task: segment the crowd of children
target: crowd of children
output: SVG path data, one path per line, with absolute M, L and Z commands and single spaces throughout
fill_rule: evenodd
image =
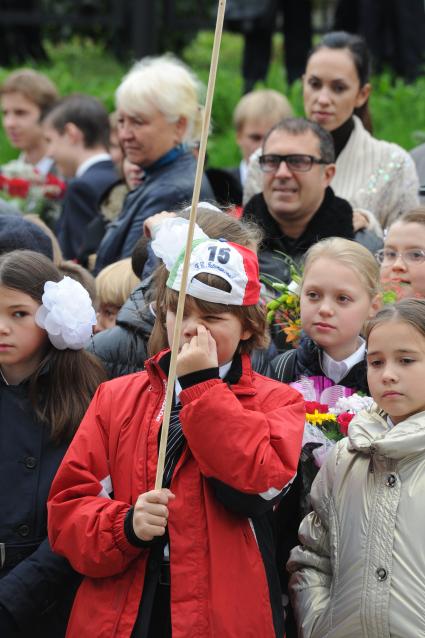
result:
M 382 247 L 374 254 L 358 242 L 336 236 L 316 242 L 305 252 L 298 291 L 301 332 L 299 347 L 279 352 L 270 337 L 258 256 L 263 234 L 258 226 L 210 203 L 200 203 L 191 251 L 185 302 L 178 340 L 176 379 L 169 385 L 170 366 L 188 229 L 187 188 L 195 161 L 190 149 L 200 120 L 194 75 L 171 57 L 138 64 L 118 90 L 118 115 L 112 119 L 118 173 L 107 150 L 107 113 L 96 100 L 78 95 L 58 102 L 54 87 L 28 72 L 14 72 L 0 90 L 5 131 L 24 159 L 42 171 L 58 170 L 47 158 L 46 134 L 58 155 L 73 163 L 71 188 L 81 195 L 91 167 L 106 164 L 107 188 L 93 200 L 89 217 L 97 224 L 77 229 L 85 242 L 64 256 L 86 255 L 85 265 L 64 259 L 54 232 L 37 219 L 0 220 L 0 634 L 1 638 L 114 638 L 387 638 L 425 637 L 421 492 L 425 449 L 425 401 L 422 390 L 425 358 L 425 208 L 411 208 L 397 217 L 391 212 Z M 366 107 L 370 88 L 358 39 L 328 37 L 310 54 L 303 95 L 309 115 L 331 131 L 340 158 L 354 132 L 366 134 L 351 107 Z M 287 100 L 275 92 L 266 90 L 245 95 L 235 112 L 236 136 L 243 158 L 234 173 L 241 194 L 249 161 L 255 173 L 255 152 L 269 129 L 292 111 Z M 313 165 L 321 175 L 335 162 L 291 151 L 290 155 L 267 153 L 269 181 L 285 211 L 309 181 Z M 310 409 L 324 438 L 321 420 L 334 419 L 337 400 L 358 393 L 371 400 L 327 446 L 308 439 Z M 94 268 L 92 251 L 107 226 L 116 257 L 124 252 L 125 232 L 135 220 L 131 258 L 105 259 Z M 162 484 L 155 482 L 168 385 L 173 392 Z M 322 457 L 308 483 L 306 457 L 322 445 Z M 365 197 L 356 210 L 367 226 L 376 211 L 364 209 Z M 303 177 L 298 180 L 274 176 L 281 165 Z M 338 93 L 333 76 L 337 70 L 351 79 Z M 348 117 L 331 126 L 330 104 Z M 162 89 L 171 69 L 174 73 L 169 95 Z M 323 387 L 334 402 L 323 406 Z M 170 210 L 159 205 L 174 196 Z M 407 174 L 413 166 L 402 152 Z M 88 127 L 91 111 L 98 122 Z M 125 183 L 114 179 L 124 171 Z

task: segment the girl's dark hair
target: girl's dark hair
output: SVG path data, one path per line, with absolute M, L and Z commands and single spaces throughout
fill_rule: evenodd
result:
M 343 31 L 334 31 L 325 34 L 318 44 L 310 51 L 307 62 L 313 54 L 324 48 L 339 50 L 347 49 L 351 55 L 358 77 L 361 88 L 370 81 L 371 67 L 370 54 L 365 40 L 359 35 L 353 34 Z M 366 129 L 372 133 L 372 122 L 367 99 L 364 105 L 354 110 L 354 112 L 361 120 Z
M 83 417 L 91 399 L 99 384 L 107 378 L 106 373 L 97 358 L 83 350 L 57 350 L 48 340 L 44 355 L 38 367 L 29 379 L 29 394 L 31 403 L 39 420 L 50 427 L 51 439 L 56 443 L 71 439 Z M 54 264 L 42 254 L 27 250 L 16 250 L 0 256 L 0 285 L 28 294 L 33 299 L 41 305 L 46 281 L 58 282 L 63 278 Z
M 390 321 L 400 321 L 409 324 L 425 338 L 425 299 L 416 299 L 411 298 L 404 299 L 392 305 L 387 305 L 375 315 L 372 319 L 367 322 L 365 330 L 365 337 L 367 342 L 372 331 L 377 326 Z

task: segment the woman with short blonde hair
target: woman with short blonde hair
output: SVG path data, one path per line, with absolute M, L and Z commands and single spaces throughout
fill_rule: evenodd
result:
M 196 170 L 196 162 L 191 150 L 192 143 L 199 139 L 202 115 L 199 99 L 201 86 L 193 72 L 174 56 L 165 55 L 154 58 L 146 58 L 136 64 L 123 79 L 116 92 L 116 101 L 118 113 L 118 136 L 126 158 L 143 169 L 145 176 L 142 184 L 127 196 L 121 214 L 109 227 L 100 245 L 96 263 L 96 272 L 113 262 L 130 256 L 135 245 L 143 234 L 143 224 L 147 218 L 163 210 L 174 210 L 191 201 Z M 213 199 L 213 193 L 205 176 L 201 186 L 200 198 L 204 200 Z M 143 275 L 148 276 L 156 262 L 152 254 Z

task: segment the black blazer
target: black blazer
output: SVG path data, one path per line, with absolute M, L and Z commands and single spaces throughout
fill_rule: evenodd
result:
M 99 203 L 105 191 L 119 178 L 112 160 L 103 160 L 93 165 L 80 177 L 75 177 L 69 181 L 64 198 L 62 210 L 56 229 L 57 237 L 65 259 L 76 259 L 80 253 L 87 225 L 99 214 Z

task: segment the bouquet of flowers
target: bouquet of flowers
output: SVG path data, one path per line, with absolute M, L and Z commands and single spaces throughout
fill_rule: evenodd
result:
M 59 202 L 65 191 L 65 183 L 53 174 L 42 175 L 34 166 L 21 160 L 14 160 L 0 167 L 0 196 L 25 214 L 31 213 L 39 215 L 48 225 L 54 222 L 60 211 Z
M 291 343 L 295 348 L 299 343 L 301 332 L 300 307 L 300 300 L 299 293 L 302 273 L 292 260 L 285 256 L 289 262 L 287 262 L 290 268 L 291 281 L 288 285 L 280 281 L 273 281 L 263 276 L 262 280 L 268 287 L 277 293 L 275 297 L 267 302 L 267 320 L 270 325 L 275 326 L 285 333 L 285 339 L 287 343 Z
M 313 456 L 316 464 L 319 468 L 323 463 L 328 453 L 337 441 L 347 436 L 349 424 L 354 416 L 363 409 L 369 409 L 373 402 L 371 397 L 362 395 L 342 386 L 333 386 L 334 388 L 338 387 L 352 393 L 351 395 L 343 394 L 331 405 L 317 401 L 306 401 L 306 421 L 303 440 L 303 445 L 314 443 Z

